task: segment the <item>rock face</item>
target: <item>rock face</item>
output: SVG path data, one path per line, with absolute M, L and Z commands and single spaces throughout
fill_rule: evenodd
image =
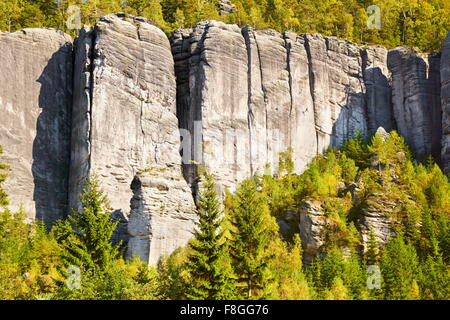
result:
M 364 50 L 362 56 L 363 60 L 363 76 L 366 89 L 367 117 L 369 132 L 374 133 L 380 127 L 384 129 L 388 132 L 395 128 L 395 123 L 392 104 L 391 76 L 387 66 L 387 62 L 388 52 L 386 48 L 378 46 L 372 46 Z
M 63 33 L 55 30 L 25 29 L 14 33 L 0 33 L 0 142 L 5 152 L 2 160 L 11 166 L 12 174 L 6 182 L 5 187 L 10 196 L 12 210 L 17 211 L 21 205 L 31 218 L 39 218 L 49 226 L 67 214 L 68 182 L 68 172 L 70 157 L 70 134 L 72 87 L 72 49 L 71 38 Z
M 372 194 L 366 202 L 366 205 L 362 216 L 357 223 L 359 233 L 360 232 L 363 253 L 368 249 L 369 240 L 371 232 L 373 232 L 376 240 L 380 247 L 385 245 L 391 237 L 396 235 L 394 228 L 394 222 L 390 217 L 395 211 L 399 209 L 399 204 L 389 199 L 385 200 L 385 195 L 381 194 Z
M 392 74 L 393 108 L 398 131 L 412 147 L 415 154 L 419 157 L 423 157 L 430 154 L 434 155 L 436 159 L 440 159 L 441 145 L 441 125 L 440 82 L 440 56 L 423 56 L 415 52 L 409 48 L 399 47 L 390 51 L 388 57 L 388 65 Z
M 141 195 L 142 209 L 150 202 L 161 204 L 171 217 L 185 206 L 178 207 L 178 201 L 185 202 L 192 197 L 186 183 L 182 178 L 178 123 L 176 116 L 176 90 L 173 60 L 168 39 L 161 30 L 141 20 L 122 19 L 115 15 L 109 15 L 102 18 L 93 30 L 83 30 L 76 42 L 75 75 L 72 133 L 72 155 L 70 178 L 70 203 L 72 207 L 79 207 L 78 196 L 83 185 L 83 178 L 96 173 L 109 199 L 114 215 L 122 220 L 128 215 L 130 200 L 133 196 L 130 186 L 137 173 L 155 167 L 162 169 L 151 176 L 159 183 L 157 188 L 164 184 L 170 185 L 173 179 L 177 179 L 178 186 L 170 189 L 183 191 L 169 192 L 168 197 L 161 194 L 157 198 L 153 191 L 134 191 L 135 195 L 132 205 L 135 206 L 137 192 Z M 136 227 L 144 219 L 135 213 L 130 216 L 128 230 L 131 237 L 128 253 L 131 256 L 137 254 L 147 261 L 154 261 L 156 256 L 166 252 L 184 238 L 177 239 L 177 233 L 171 232 L 157 242 L 141 229 L 149 227 L 154 237 L 160 239 L 160 233 L 171 228 L 155 231 L 158 226 L 146 224 Z M 184 229 L 189 230 L 193 222 L 189 220 L 180 220 L 174 229 L 185 223 Z M 148 208 L 140 214 L 150 216 L 154 210 Z M 192 200 L 185 210 L 192 213 L 193 205 Z M 117 234 L 116 239 L 126 240 L 125 235 Z M 152 248 L 151 254 L 143 249 L 146 245 Z M 143 189 L 149 186 L 143 182 Z M 152 222 L 158 220 L 152 215 Z M 184 181 L 184 189 L 180 187 Z
M 162 31 L 150 24 L 123 20 L 114 15 L 109 15 L 102 18 L 93 30 L 83 30 L 76 43 L 76 62 L 75 69 L 78 76 L 75 82 L 72 133 L 72 152 L 75 156 L 71 163 L 71 206 L 77 207 L 77 196 L 82 186 L 81 178 L 91 174 L 97 174 L 101 179 L 102 185 L 109 196 L 112 207 L 125 213 L 129 211 L 129 202 L 132 196 L 130 185 L 136 173 L 152 164 L 180 163 L 178 148 L 179 137 L 175 112 L 175 83 L 173 67 L 168 40 Z
M 319 201 L 311 201 L 304 201 L 301 206 L 300 211 L 300 216 L 299 229 L 301 241 L 303 249 L 303 258 L 305 264 L 310 264 L 314 257 L 318 255 L 325 241 L 324 232 L 327 223 L 325 214 L 322 208 L 322 203 Z
M 141 18 L 119 15 L 103 16 L 94 29 L 82 28 L 73 48 L 69 36 L 53 30 L 27 29 L 14 33 L 0 33 L 0 115 L 0 143 L 5 151 L 4 162 L 12 166 L 13 172 L 6 185 L 15 211 L 21 206 L 34 217 L 43 218 L 48 225 L 68 213 L 68 206 L 78 208 L 84 178 L 96 173 L 110 201 L 114 218 L 121 222 L 114 239 L 129 241 L 127 256 L 137 255 L 154 265 L 162 254 L 168 253 L 191 238 L 195 223 L 193 196 L 198 190 L 197 164 L 206 165 L 217 178 L 219 186 L 233 190 L 240 180 L 268 171 L 267 163 L 275 173 L 279 153 L 291 147 L 297 172 L 302 172 L 313 157 L 330 146 L 339 146 L 358 132 L 364 136 L 382 127 L 387 131 L 397 128 L 419 156 L 431 153 L 441 159 L 445 169 L 450 172 L 450 40 L 448 35 L 442 56 L 424 56 L 404 47 L 391 50 L 376 46 L 362 47 L 345 41 L 313 34 L 299 35 L 289 32 L 281 34 L 272 30 L 258 31 L 214 21 L 199 22 L 194 29 L 176 30 L 169 41 L 162 31 Z M 300 211 L 300 227 L 307 252 L 312 255 L 322 246 L 318 231 L 326 222 L 317 203 L 309 202 Z M 370 210 L 360 223 L 363 234 L 373 225 L 382 241 L 390 227 L 378 222 L 384 219 L 378 211 Z M 229 1 L 221 1 L 223 12 L 230 11 Z
M 220 177 L 221 185 L 231 187 L 238 181 L 247 177 L 251 167 L 249 145 L 247 78 L 247 54 L 245 42 L 238 27 L 218 22 L 199 23 L 187 38 L 186 31 L 175 33 L 172 39 L 179 91 L 184 93 L 185 97 L 177 101 L 178 116 L 181 120 L 179 125 L 188 133 L 183 141 L 183 163 L 188 165 L 185 174 L 189 182 L 193 182 L 195 178 L 195 167 L 189 164 L 190 160 L 205 164 L 211 168 L 216 175 Z
M 380 47 L 363 48 L 341 40 L 314 35 L 298 35 L 288 32 L 281 34 L 272 30 L 255 31 L 248 27 L 241 28 L 215 21 L 201 22 L 192 30 L 177 30 L 171 38 L 176 70 L 178 93 L 177 105 L 180 127 L 185 130 L 189 147 L 183 149 L 186 177 L 190 183 L 195 183 L 196 169 L 189 159 L 210 167 L 219 178 L 220 184 L 232 190 L 238 181 L 264 171 L 266 164 L 276 165 L 279 153 L 291 147 L 296 168 L 301 172 L 314 156 L 331 145 L 338 146 L 358 132 L 364 135 L 382 126 L 389 131 L 393 126 L 387 65 L 387 50 Z
M 444 170 L 448 175 L 450 172 L 450 31 L 447 35 L 442 53 L 441 60 L 441 92 L 442 114 L 442 151 L 441 153 Z
M 131 212 L 129 218 L 128 230 L 131 238 L 128 244 L 127 257 L 132 258 L 134 254 L 140 256 L 141 260 L 155 266 L 162 255 L 169 254 L 179 247 L 185 246 L 192 237 L 196 219 L 193 200 L 186 182 L 182 176 L 179 165 L 177 169 L 168 167 L 153 167 L 145 172 L 138 174 L 133 181 L 132 186 L 134 196 L 131 201 Z
M 398 223 L 394 218 L 402 208 L 402 204 L 397 199 L 393 199 L 387 194 L 377 193 L 379 194 L 371 194 L 365 201 L 361 211 L 361 215 L 354 222 L 359 234 L 359 246 L 362 254 L 368 249 L 371 232 L 375 234 L 375 239 L 380 247 L 384 246 L 390 238 L 396 235 L 395 228 Z M 299 222 L 298 226 L 303 249 L 303 262 L 308 265 L 311 263 L 314 258 L 323 254 L 324 248 L 329 240 L 338 241 L 336 238 L 337 234 L 329 234 L 330 230 L 336 229 L 336 224 L 332 217 L 328 216 L 324 208 L 324 202 L 309 199 L 302 202 L 299 212 Z M 340 242 L 345 250 L 345 242 Z
M 366 112 L 364 94 L 365 90 L 362 71 L 362 60 L 360 48 L 347 42 L 333 38 L 324 38 L 319 35 L 306 35 L 305 39 L 310 58 L 313 97 L 315 108 L 315 123 L 316 127 L 318 151 L 322 152 L 330 145 L 338 146 L 351 137 L 359 130 L 364 136 L 367 132 Z

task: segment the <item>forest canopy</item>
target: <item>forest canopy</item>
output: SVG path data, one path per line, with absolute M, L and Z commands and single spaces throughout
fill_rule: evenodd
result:
M 77 33 L 76 22 L 92 26 L 100 16 L 110 13 L 122 12 L 145 17 L 168 33 L 178 28 L 191 28 L 198 22 L 204 20 L 218 20 L 243 26 L 248 25 L 258 29 L 271 28 L 281 32 L 287 30 L 299 33 L 319 33 L 326 36 L 335 36 L 358 43 L 377 44 L 392 48 L 400 45 L 417 47 L 426 52 L 439 50 L 450 26 L 450 2 L 446 0 L 275 0 L 230 0 L 233 8 L 231 12 L 224 12 L 221 8 L 218 0 L 33 0 L 0 0 L 0 31 L 12 31 L 30 27 L 48 27 L 60 29 L 73 35 Z

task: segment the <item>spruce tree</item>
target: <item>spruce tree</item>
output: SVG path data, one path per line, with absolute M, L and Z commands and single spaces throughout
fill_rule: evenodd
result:
M 255 182 L 251 180 L 244 180 L 238 188 L 235 197 L 235 205 L 232 209 L 232 224 L 234 229 L 231 233 L 233 238 L 230 248 L 233 261 L 234 270 L 240 283 L 240 294 L 246 298 L 265 298 L 267 289 L 273 280 L 270 272 L 269 265 L 274 258 L 272 254 L 268 251 L 269 243 L 274 236 L 278 236 L 275 223 L 269 213 L 264 196 L 256 190 L 257 187 Z
M 376 265 L 379 261 L 379 246 L 374 232 L 371 228 L 369 235 L 367 252 L 365 254 L 365 259 L 366 265 Z
M 217 300 L 230 299 L 234 297 L 234 286 L 232 272 L 227 259 L 226 245 L 223 241 L 223 231 L 221 227 L 223 220 L 212 174 L 205 174 L 204 189 L 199 198 L 197 214 L 200 221 L 197 223 L 198 229 L 195 233 L 195 239 L 189 243 L 193 251 L 189 258 L 189 269 L 192 280 L 186 295 L 188 299 Z
M 384 253 L 381 260 L 381 267 L 383 283 L 382 287 L 386 299 L 407 299 L 412 298 L 411 294 L 414 282 L 418 276 L 418 257 L 415 248 L 409 243 L 405 242 L 403 235 L 400 235 L 390 240 L 386 246 Z
M 63 259 L 66 265 L 75 265 L 79 267 L 83 270 L 100 271 L 104 271 L 111 263 L 111 262 L 119 257 L 119 249 L 121 244 L 112 245 L 110 241 L 112 235 L 118 223 L 111 220 L 106 197 L 100 186 L 97 178 L 93 175 L 86 184 L 80 197 L 82 208 L 81 210 L 73 210 L 73 215 L 62 221 L 59 221 L 52 231 L 64 250 Z

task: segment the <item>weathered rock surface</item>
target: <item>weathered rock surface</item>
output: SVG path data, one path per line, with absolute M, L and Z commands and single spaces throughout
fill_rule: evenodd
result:
M 181 119 L 180 124 L 181 128 L 187 130 L 191 135 L 185 139 L 191 143 L 183 144 L 183 162 L 188 165 L 190 160 L 207 164 L 220 179 L 222 185 L 232 187 L 236 182 L 245 178 L 250 171 L 249 148 L 247 92 L 247 55 L 245 43 L 240 30 L 237 26 L 229 25 L 219 22 L 203 22 L 198 24 L 189 37 L 183 32 L 175 33 L 172 40 L 176 66 L 179 91 L 186 93 L 187 97 L 177 101 L 178 115 Z M 195 180 L 195 167 L 190 166 L 186 175 L 191 183 Z
M 440 72 L 441 80 L 441 93 L 442 115 L 442 150 L 441 154 L 443 167 L 445 172 L 449 174 L 450 172 L 450 32 L 449 32 L 445 41 L 444 46 L 441 57 L 441 68 Z
M 92 174 L 96 174 L 109 199 L 114 215 L 123 220 L 128 214 L 130 209 L 129 204 L 133 194 L 130 186 L 137 173 L 155 167 L 165 169 L 151 174 L 160 185 L 170 185 L 173 179 L 177 179 L 177 185 L 184 185 L 184 189 L 178 186 L 173 190 L 183 190 L 167 195 L 159 194 L 159 198 L 152 192 L 141 191 L 143 204 L 162 205 L 169 216 L 176 215 L 175 211 L 182 211 L 185 206 L 175 207 L 175 204 L 193 198 L 181 172 L 181 158 L 179 152 L 180 138 L 176 113 L 176 89 L 173 60 L 168 39 L 162 31 L 140 19 L 125 19 L 111 14 L 102 18 L 93 30 L 83 30 L 76 43 L 74 109 L 72 132 L 72 150 L 70 203 L 72 207 L 79 207 L 78 196 L 83 185 L 83 178 Z M 142 218 L 135 213 L 130 216 L 128 230 L 131 237 L 128 252 L 130 256 L 137 254 L 146 261 L 152 261 L 182 240 L 177 233 L 170 232 L 155 246 L 153 238 L 144 238 L 141 228 L 151 227 L 154 235 L 179 227 L 185 222 L 184 230 L 189 230 L 193 222 L 187 219 L 173 226 L 168 223 L 164 230 L 156 231 L 165 224 L 140 224 Z M 115 239 L 126 240 L 125 234 L 116 234 Z M 190 213 L 193 209 L 192 199 L 190 205 L 185 208 Z M 142 249 L 147 245 L 153 249 L 150 253 Z M 149 208 L 141 215 L 150 214 Z M 153 258 L 149 260 L 149 253 Z
M 314 35 L 299 35 L 289 32 L 282 34 L 272 30 L 255 31 L 248 27 L 241 28 L 214 21 L 200 22 L 193 30 L 176 30 L 171 39 L 176 69 L 178 92 L 177 107 L 180 127 L 189 132 L 191 142 L 189 150 L 183 148 L 185 175 L 190 183 L 195 183 L 196 170 L 189 160 L 208 166 L 218 177 L 220 184 L 232 190 L 238 181 L 264 171 L 265 165 L 270 162 L 275 171 L 279 153 L 292 146 L 294 165 L 298 171 L 302 171 L 314 156 L 331 145 L 338 146 L 358 132 L 364 135 L 383 125 L 387 131 L 393 128 L 387 65 L 387 50 L 380 47 L 362 48 L 345 41 Z
M 384 129 L 388 132 L 395 129 L 394 114 L 393 116 L 392 101 L 391 76 L 387 64 L 388 49 L 380 46 L 371 46 L 362 51 L 363 65 L 363 76 L 366 89 L 366 96 L 368 129 L 370 133 L 374 133 L 380 127 Z
M 132 186 L 134 195 L 131 201 L 131 212 L 129 217 L 128 230 L 131 238 L 128 244 L 127 257 L 132 258 L 135 254 L 151 265 L 156 265 L 161 257 L 172 252 L 179 247 L 185 246 L 192 237 L 195 229 L 196 216 L 194 210 L 195 206 L 188 185 L 182 176 L 180 167 L 174 168 L 161 166 L 157 166 L 137 175 L 133 181 Z
M 354 135 L 359 131 L 364 136 L 367 132 L 366 113 L 362 64 L 361 49 L 353 44 L 333 37 L 325 38 L 320 35 L 305 35 L 306 47 L 308 52 L 311 69 L 312 90 L 315 109 L 315 122 L 317 134 L 318 151 L 322 153 L 329 145 L 338 146 Z
M 5 152 L 3 160 L 12 167 L 11 175 L 7 181 L 5 187 L 10 196 L 11 207 L 15 212 L 21 205 L 31 218 L 39 218 L 49 226 L 67 214 L 68 182 L 68 173 L 70 157 L 70 134 L 72 87 L 72 45 L 70 36 L 55 30 L 26 29 L 13 33 L 0 33 L 0 142 Z
M 380 247 L 384 246 L 390 238 L 396 235 L 394 227 L 395 224 L 392 218 L 393 213 L 400 208 L 399 204 L 383 194 L 373 194 L 368 199 L 364 208 L 362 216 L 357 223 L 358 229 L 360 233 L 363 252 L 365 252 L 368 248 L 369 240 L 371 232 L 374 233 L 376 241 Z
M 193 29 L 176 30 L 169 41 L 163 32 L 142 18 L 122 15 L 104 16 L 94 29 L 84 28 L 72 47 L 69 36 L 53 30 L 28 29 L 14 33 L 0 33 L 0 81 L 0 144 L 4 146 L 6 162 L 15 170 L 6 185 L 15 210 L 22 204 L 25 210 L 50 224 L 68 212 L 68 206 L 77 208 L 84 178 L 95 173 L 109 197 L 114 218 L 122 222 L 114 236 L 115 240 L 130 240 L 127 255 L 137 255 L 154 265 L 160 256 L 186 243 L 191 236 L 195 219 L 191 191 L 182 176 L 180 166 L 183 158 L 185 178 L 197 192 L 197 163 L 205 165 L 215 174 L 221 187 L 233 190 L 239 181 L 265 171 L 267 162 L 275 172 L 279 153 L 291 146 L 296 169 L 300 173 L 315 155 L 330 146 L 338 146 L 359 132 L 363 135 L 375 132 L 380 126 L 386 130 L 398 129 L 420 157 L 429 153 L 442 158 L 443 167 L 450 172 L 450 40 L 448 35 L 442 56 L 424 56 L 404 47 L 389 51 L 379 46 L 362 47 L 339 39 L 314 34 L 300 35 L 289 32 L 281 34 L 272 30 L 258 31 L 214 21 L 201 22 Z M 311 256 L 319 252 L 323 242 L 318 234 L 326 222 L 319 204 L 306 201 L 300 212 L 300 227 L 306 253 Z M 364 242 L 370 228 L 375 229 L 380 241 L 385 241 L 391 230 L 385 214 L 371 207 L 359 223 Z M 133 202 L 128 224 L 130 198 Z
M 320 201 L 311 201 L 304 201 L 301 206 L 300 211 L 300 220 L 299 224 L 300 236 L 303 249 L 303 258 L 305 264 L 310 264 L 315 256 L 321 253 L 321 249 L 325 242 L 324 235 L 324 230 L 326 227 L 327 221 Z
M 123 20 L 114 15 L 109 15 L 102 18 L 93 31 L 82 32 L 81 37 L 77 39 L 76 70 L 81 76 L 76 78 L 74 97 L 74 113 L 72 129 L 72 139 L 73 153 L 77 155 L 72 159 L 71 176 L 72 197 L 71 205 L 76 207 L 76 196 L 82 182 L 79 178 L 93 173 L 99 176 L 113 208 L 125 212 L 129 212 L 129 202 L 132 196 L 130 185 L 136 173 L 151 164 L 180 163 L 178 148 L 179 137 L 175 112 L 175 80 L 169 44 L 163 32 L 150 24 Z
M 392 98 L 394 114 L 398 131 L 412 147 L 415 154 L 419 157 L 423 157 L 430 154 L 434 155 L 436 159 L 440 159 L 441 147 L 441 120 L 440 85 L 440 68 L 439 70 L 440 59 L 439 55 L 435 56 L 427 56 L 419 54 L 410 48 L 399 47 L 390 51 L 388 55 L 388 65 L 392 75 Z

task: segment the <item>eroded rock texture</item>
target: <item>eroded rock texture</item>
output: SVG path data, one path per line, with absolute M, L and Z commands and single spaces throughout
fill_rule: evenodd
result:
M 72 88 L 72 45 L 70 36 L 55 30 L 26 29 L 13 33 L 0 33 L 0 142 L 5 152 L 3 160 L 12 167 L 11 175 L 4 185 L 11 198 L 11 210 L 16 211 L 22 206 L 31 218 L 39 218 L 49 226 L 67 214 L 68 182 L 68 173 L 70 157 L 70 131 Z
M 299 35 L 289 32 L 282 34 L 272 30 L 256 31 L 249 27 L 240 28 L 215 21 L 200 22 L 193 30 L 185 29 L 176 31 L 171 38 L 176 70 L 178 91 L 177 108 L 181 128 L 186 130 L 186 144 L 183 150 L 186 177 L 190 183 L 195 184 L 196 168 L 189 160 L 205 165 L 217 175 L 220 184 L 232 190 L 238 181 L 264 171 L 268 162 L 275 171 L 279 153 L 291 146 L 296 170 L 301 172 L 315 155 L 330 146 L 338 146 L 359 132 L 364 136 L 382 126 L 388 131 L 394 127 L 387 64 L 387 50 L 380 47 L 365 48 L 331 37 L 323 37 L 319 35 Z
M 450 32 L 449 32 L 445 41 L 444 46 L 442 53 L 441 60 L 441 92 L 442 114 L 442 151 L 441 153 L 443 166 L 446 173 L 450 173 Z
M 310 58 L 312 91 L 315 108 L 315 121 L 317 136 L 318 151 L 322 152 L 330 145 L 339 146 L 359 131 L 364 136 L 367 132 L 365 98 L 364 94 L 365 90 L 363 79 L 361 49 L 355 45 L 348 42 L 331 37 L 327 38 L 316 34 L 312 35 L 304 35 L 308 52 Z
M 394 201 L 384 194 L 372 194 L 366 202 L 363 211 L 362 217 L 357 221 L 358 231 L 360 232 L 361 242 L 363 252 L 367 251 L 371 234 L 373 232 L 376 241 L 380 247 L 384 246 L 390 238 L 396 236 L 394 225 L 395 227 L 395 222 L 392 216 L 400 210 L 401 206 L 398 202 Z
M 390 51 L 388 57 L 388 62 L 389 68 L 392 74 L 392 98 L 394 114 L 398 131 L 411 146 L 416 155 L 420 158 L 426 157 L 431 153 L 436 159 L 440 159 L 441 147 L 441 125 L 440 82 L 440 56 L 426 56 L 415 52 L 409 48 L 399 47 Z
M 304 264 L 310 264 L 315 257 L 320 254 L 322 248 L 325 243 L 325 235 L 324 235 L 327 224 L 327 219 L 320 201 L 308 200 L 302 203 L 299 213 L 300 213 L 299 224 L 299 230 L 303 251 Z
M 362 51 L 363 65 L 363 76 L 366 89 L 367 117 L 367 122 L 369 133 L 375 133 L 378 128 L 383 128 L 388 132 L 395 129 L 395 124 L 392 106 L 392 100 L 391 77 L 387 64 L 388 49 L 380 46 L 371 46 Z
M 6 185 L 15 211 L 22 204 L 26 211 L 50 224 L 68 212 L 68 205 L 77 209 L 84 178 L 95 173 L 109 198 L 115 219 L 122 221 L 114 239 L 129 241 L 128 256 L 137 255 L 154 265 L 160 256 L 187 242 L 194 228 L 194 205 L 188 184 L 182 179 L 181 164 L 183 160 L 185 178 L 197 193 L 197 164 L 206 165 L 217 178 L 220 187 L 233 191 L 237 183 L 244 179 L 267 171 L 266 164 L 271 164 L 271 172 L 277 172 L 278 154 L 291 146 L 297 172 L 303 171 L 311 159 L 329 146 L 339 146 L 358 132 L 365 135 L 382 127 L 387 131 L 397 128 L 420 157 L 432 153 L 450 172 L 450 84 L 450 49 L 448 36 L 442 56 L 423 56 L 410 49 L 398 48 L 390 51 L 378 46 L 363 47 L 338 39 L 315 34 L 299 35 L 289 32 L 281 34 L 272 30 L 258 31 L 214 21 L 201 22 L 193 29 L 176 30 L 170 41 L 162 31 L 141 18 L 109 15 L 102 18 L 94 29 L 82 28 L 72 53 L 71 38 L 54 30 L 28 29 L 14 33 L 0 33 L 0 113 L 0 144 L 4 146 L 6 162 L 12 166 L 13 173 Z M 312 255 L 322 247 L 318 232 L 325 222 L 320 204 L 304 203 L 299 217 L 307 252 Z M 383 212 L 370 209 L 360 222 L 362 235 L 374 225 L 382 242 L 389 229 Z
M 114 14 L 101 18 L 94 30 L 84 30 L 77 40 L 76 59 L 76 78 L 74 98 L 74 113 L 72 131 L 72 148 L 74 156 L 71 165 L 71 206 L 78 207 L 78 196 L 83 185 L 83 178 L 92 174 L 96 174 L 109 199 L 114 215 L 122 220 L 128 215 L 133 194 L 130 186 L 137 173 L 155 167 L 162 169 L 152 174 L 156 180 L 169 185 L 174 178 L 178 178 L 177 184 L 184 184 L 185 198 L 192 197 L 186 183 L 182 178 L 178 123 L 176 116 L 176 89 L 173 60 L 168 39 L 160 29 L 141 20 L 120 18 Z M 150 241 L 148 237 L 144 240 L 143 233 L 135 228 L 137 216 L 131 215 L 128 230 L 131 237 L 129 255 L 136 254 L 147 260 L 140 241 Z M 183 197 L 170 193 L 174 198 L 162 196 L 156 199 L 144 199 L 145 204 L 154 201 L 169 215 L 176 215 L 175 211 L 184 209 L 178 207 L 178 201 L 183 201 Z M 161 245 L 152 246 L 151 256 L 161 255 L 159 248 L 172 248 L 165 241 L 178 243 L 177 234 L 167 234 Z M 179 220 L 187 223 L 186 230 L 192 223 L 188 220 Z M 127 240 L 123 235 L 115 235 L 118 239 Z M 192 202 L 186 210 L 191 212 L 193 207 Z M 143 215 L 150 213 L 148 209 Z
M 177 101 L 181 128 L 189 131 L 190 137 L 184 137 L 183 152 L 184 163 L 188 165 L 186 176 L 192 183 L 195 178 L 195 166 L 189 166 L 189 161 L 193 160 L 200 163 L 206 163 L 220 178 L 222 185 L 230 186 L 245 178 L 250 171 L 248 122 L 247 67 L 247 55 L 246 46 L 240 30 L 237 26 L 216 22 L 203 22 L 198 24 L 188 38 L 185 32 L 175 33 L 172 40 L 178 80 L 179 92 L 183 92 L 185 97 Z
M 132 258 L 134 254 L 151 265 L 156 265 L 163 254 L 169 254 L 179 247 L 185 246 L 192 237 L 195 226 L 196 216 L 194 210 L 194 203 L 188 186 L 179 169 L 155 166 L 137 175 L 132 183 L 133 197 L 131 203 L 131 212 L 129 218 L 128 230 L 131 238 L 128 244 L 127 257 Z

